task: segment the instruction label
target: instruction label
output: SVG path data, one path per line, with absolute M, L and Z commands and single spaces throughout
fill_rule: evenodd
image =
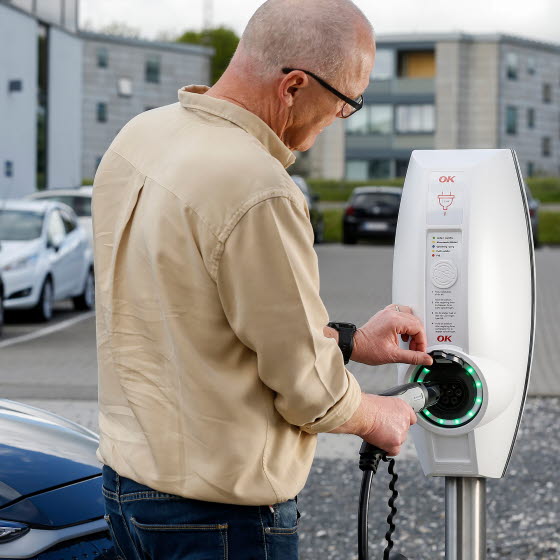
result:
M 462 272 L 462 233 L 458 231 L 428 231 L 427 242 L 427 284 L 426 297 L 428 345 L 447 344 L 464 348 L 466 341 L 466 314 L 465 283 Z

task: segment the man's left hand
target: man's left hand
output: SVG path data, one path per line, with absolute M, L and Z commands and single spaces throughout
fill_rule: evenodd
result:
M 357 330 L 354 336 L 354 345 L 351 360 L 369 365 L 379 365 L 389 363 L 407 363 L 417 365 L 431 365 L 434 361 L 426 352 L 427 340 L 424 328 L 421 322 L 413 313 L 409 306 L 391 304 L 371 317 L 367 323 Z M 404 349 L 399 346 L 399 336 L 405 342 L 409 342 L 409 349 Z

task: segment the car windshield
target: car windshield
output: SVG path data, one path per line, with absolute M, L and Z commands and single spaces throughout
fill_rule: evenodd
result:
M 0 241 L 29 241 L 40 237 L 42 230 L 44 214 L 38 212 L 23 210 L 0 209 Z
M 352 203 L 353 206 L 359 208 L 369 208 L 373 206 L 384 206 L 398 208 L 400 203 L 400 194 L 382 193 L 362 193 L 356 195 Z
M 61 195 L 53 195 L 45 196 L 40 199 L 47 199 L 53 201 L 57 201 L 66 204 L 72 208 L 78 217 L 91 217 L 91 197 L 85 196 Z

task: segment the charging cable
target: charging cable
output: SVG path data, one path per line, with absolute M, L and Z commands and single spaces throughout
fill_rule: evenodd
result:
M 364 441 L 360 450 L 359 468 L 363 471 L 359 502 L 358 523 L 358 554 L 359 560 L 368 560 L 368 520 L 369 502 L 372 479 L 376 472 L 381 461 L 388 462 L 388 472 L 392 476 L 389 487 L 392 493 L 388 503 L 391 511 L 387 519 L 389 529 L 385 536 L 387 543 L 384 553 L 383 560 L 407 560 L 403 555 L 392 551 L 394 545 L 392 537 L 396 527 L 393 520 L 397 512 L 395 504 L 398 494 L 396 487 L 398 476 L 394 470 L 395 462 L 394 458 L 388 458 L 386 452 L 379 448 Z M 437 403 L 441 392 L 437 386 L 419 383 L 411 383 L 392 388 L 380 394 L 382 396 L 390 396 L 399 398 L 407 402 L 416 413 Z

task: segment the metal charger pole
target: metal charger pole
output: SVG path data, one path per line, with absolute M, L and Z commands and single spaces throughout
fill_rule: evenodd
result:
M 445 511 L 446 517 L 445 560 L 486 560 L 486 479 L 482 478 L 452 477 L 445 477 Z

